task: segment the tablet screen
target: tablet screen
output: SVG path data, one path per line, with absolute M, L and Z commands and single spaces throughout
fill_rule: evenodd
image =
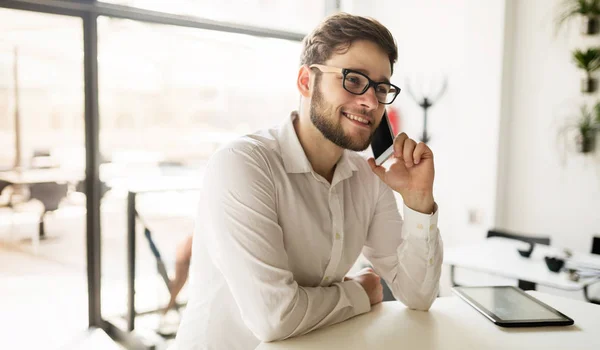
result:
M 558 315 L 520 293 L 516 289 L 510 288 L 471 288 L 473 289 L 462 289 L 470 298 L 494 314 L 499 318 L 503 320 L 549 320 L 553 319 L 560 320 L 565 318 Z
M 451 290 L 455 293 L 496 325 L 504 327 L 527 327 L 550 326 L 566 326 L 574 324 L 574 320 L 542 302 L 534 297 L 513 286 L 493 286 L 489 287 L 456 287 Z

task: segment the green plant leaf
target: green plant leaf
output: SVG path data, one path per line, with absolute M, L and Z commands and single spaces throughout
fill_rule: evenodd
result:
M 600 125 L 600 101 L 599 101 L 595 104 L 594 108 L 595 120 L 596 124 Z
M 577 124 L 579 130 L 582 135 L 586 135 L 589 132 L 594 128 L 593 123 L 593 119 L 592 115 L 593 113 L 588 109 L 586 105 L 584 105 L 580 107 L 580 115 Z M 597 105 L 593 108 L 596 109 Z
M 584 51 L 577 49 L 572 52 L 572 57 L 577 67 L 583 70 L 589 74 L 600 68 L 600 49 L 596 48 L 590 48 Z
M 600 0 L 564 0 L 559 6 L 555 20 L 556 24 L 556 30 L 560 29 L 565 22 L 577 15 L 588 16 L 592 17 L 600 15 Z

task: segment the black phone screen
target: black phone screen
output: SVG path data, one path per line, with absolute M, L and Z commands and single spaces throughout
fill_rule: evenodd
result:
M 372 150 L 375 158 L 376 159 L 382 154 L 390 147 L 393 145 L 394 138 L 392 132 L 387 115 L 385 111 L 383 117 L 372 138 L 371 145 Z

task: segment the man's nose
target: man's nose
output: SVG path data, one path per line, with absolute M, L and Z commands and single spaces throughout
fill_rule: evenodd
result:
M 376 109 L 378 106 L 379 102 L 375 93 L 375 88 L 371 86 L 370 86 L 365 93 L 362 94 L 357 96 L 361 105 L 362 106 L 368 109 Z

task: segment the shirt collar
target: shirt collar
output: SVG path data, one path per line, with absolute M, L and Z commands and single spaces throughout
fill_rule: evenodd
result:
M 297 111 L 293 111 L 290 116 L 283 124 L 279 131 L 278 140 L 280 147 L 282 158 L 286 172 L 291 173 L 308 173 L 313 171 L 312 167 L 300 143 L 293 124 L 295 119 L 299 117 Z M 333 182 L 337 182 L 335 178 L 338 177 L 340 180 L 351 177 L 353 171 L 358 171 L 356 165 L 352 163 L 348 150 L 344 150 L 342 156 L 338 162 L 335 172 Z

